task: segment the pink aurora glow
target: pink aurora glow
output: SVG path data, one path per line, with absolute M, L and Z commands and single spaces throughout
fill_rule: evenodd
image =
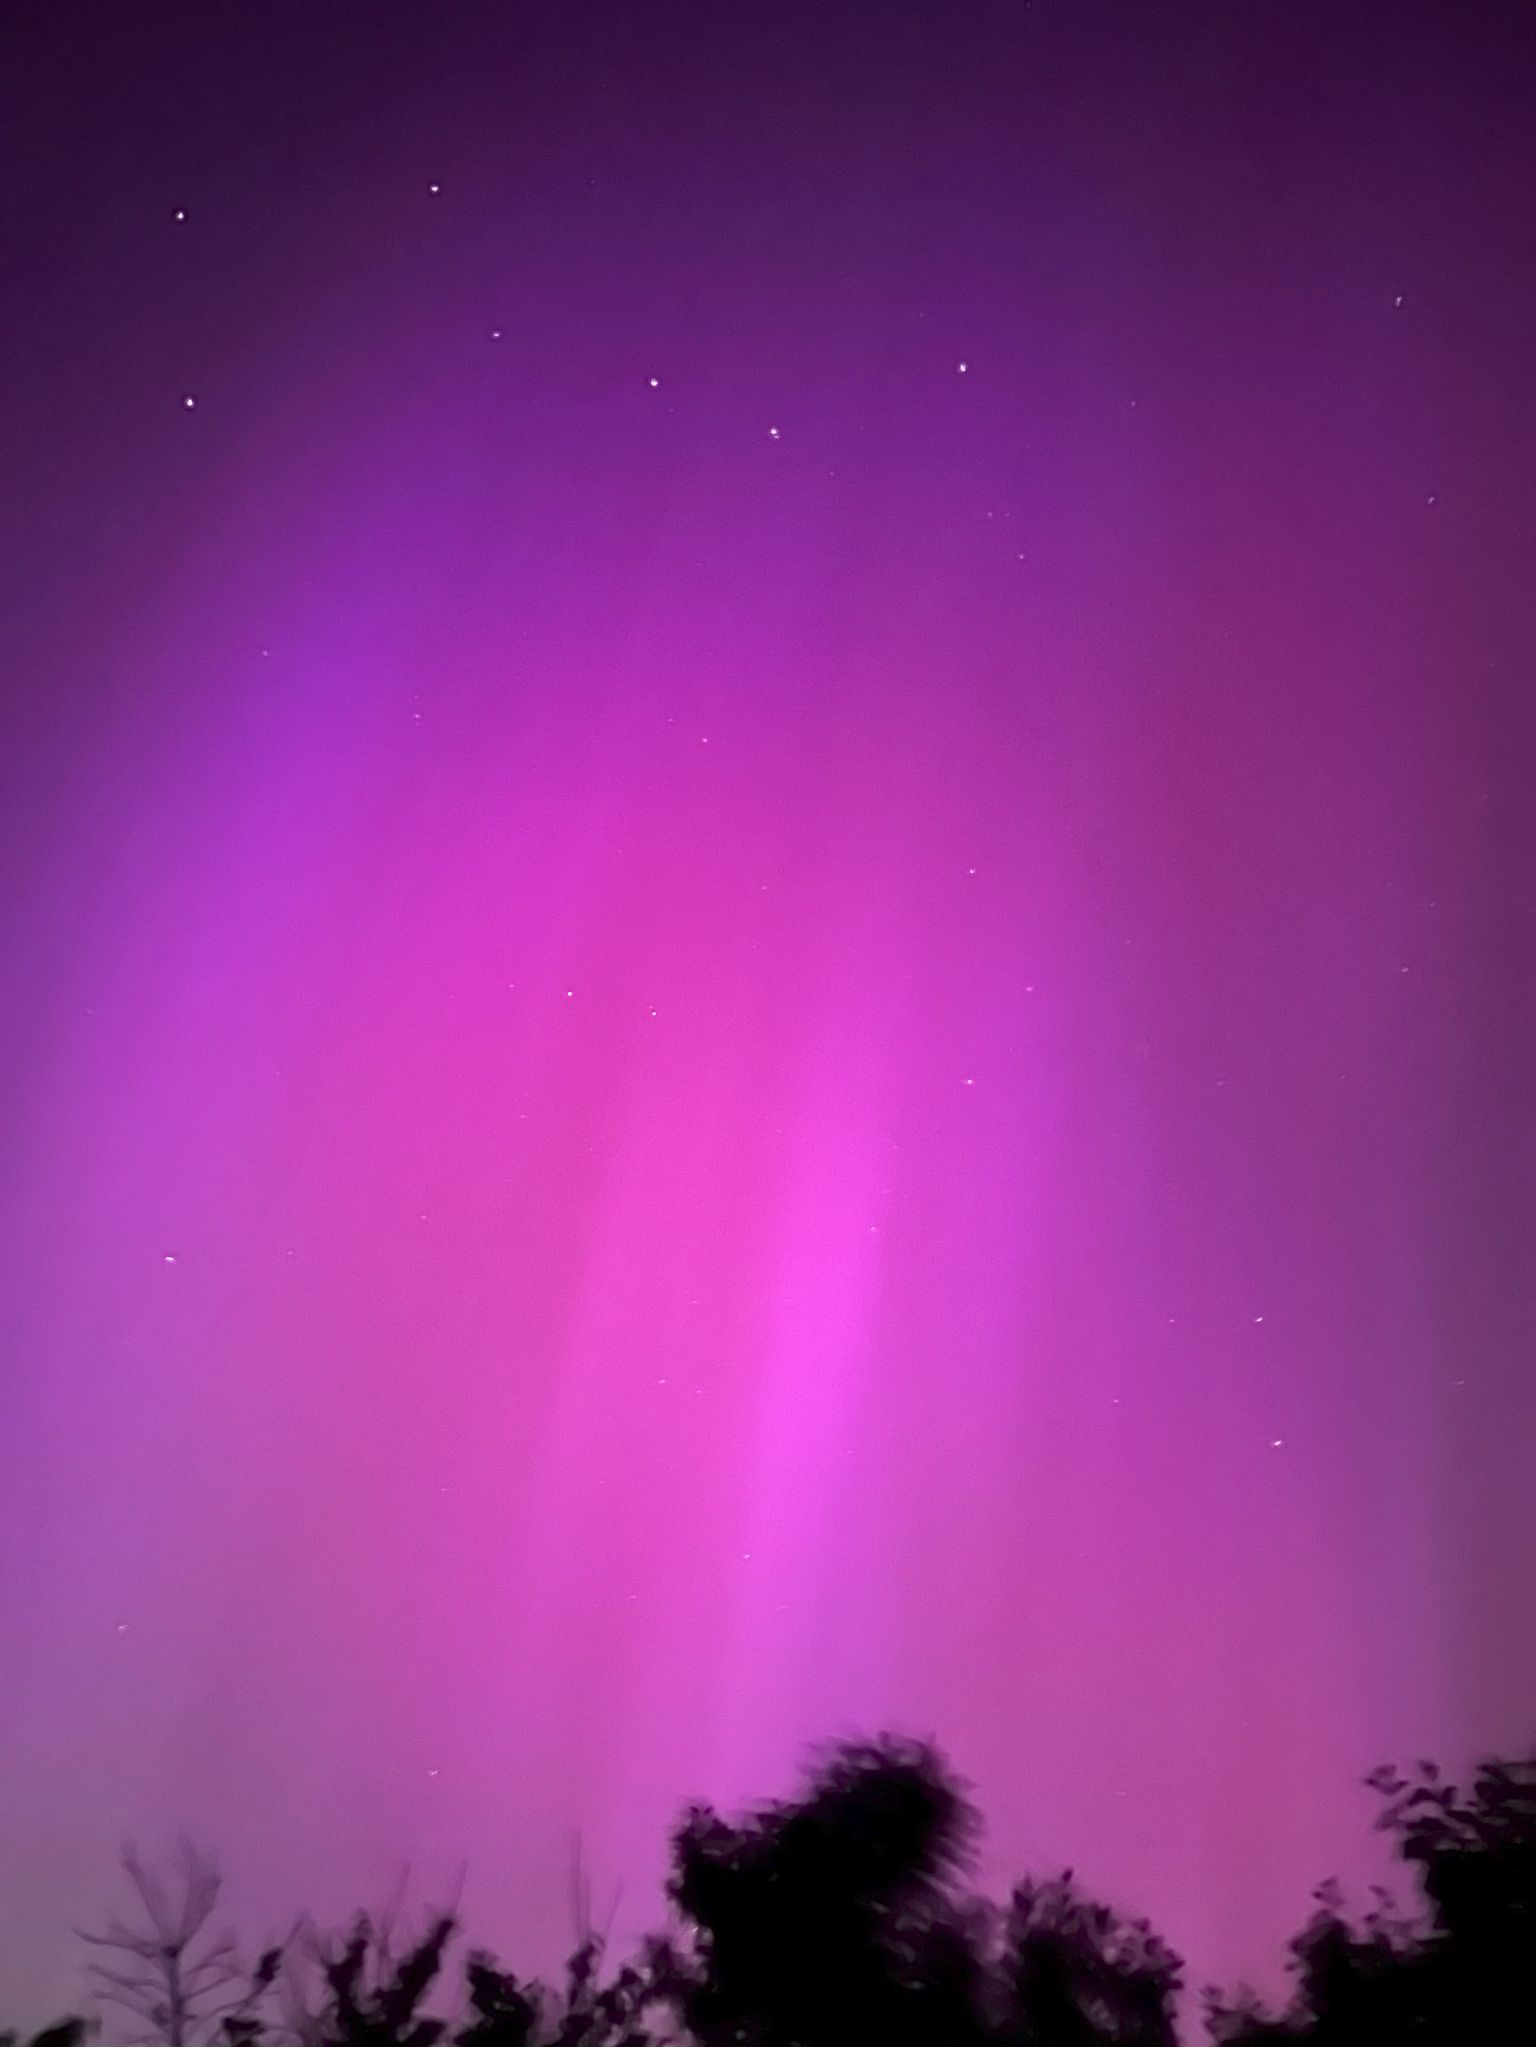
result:
M 1318 1877 L 1364 1871 L 1362 1772 L 1379 1759 L 1521 1740 L 1532 1700 L 1529 1310 L 1531 1006 L 1531 601 L 1508 570 L 1532 535 L 1504 416 L 1517 314 L 1494 290 L 1510 142 L 1430 44 L 1381 75 L 1364 38 L 1315 59 L 1352 82 L 1320 102 L 1234 42 L 1216 95 L 1140 50 L 1165 103 L 1063 25 L 1005 89 L 1002 10 L 950 48 L 884 50 L 844 122 L 795 37 L 756 17 L 750 65 L 695 21 L 648 73 L 620 30 L 584 60 L 551 13 L 527 49 L 482 24 L 421 77 L 402 38 L 355 76 L 340 44 L 288 79 L 279 5 L 155 157 L 109 119 L 56 224 L 94 223 L 79 263 L 132 289 L 119 346 L 73 333 L 65 259 L 33 254 L 32 301 L 58 348 L 25 364 L 41 438 L 10 450 L 30 536 L 7 570 L 16 749 L 5 764 L 8 1119 L 0 1192 L 5 1977 L 25 2015 L 69 1994 L 68 1926 L 104 1894 L 119 1832 L 219 1844 L 248 1921 L 374 1899 L 404 1856 L 430 1895 L 468 1858 L 467 1917 L 514 1960 L 547 1965 L 568 1939 L 571 1836 L 623 1934 L 651 1924 L 662 1836 L 683 1800 L 782 1791 L 809 1739 L 882 1724 L 935 1733 L 988 1812 L 987 1881 L 1062 1864 L 1159 1921 L 1203 1976 L 1270 1975 Z M 1382 195 L 1431 202 L 1446 160 L 1487 244 L 1465 253 L 1449 206 L 1409 236 Z M 290 137 L 207 142 L 231 103 L 286 90 Z M 1220 183 L 1240 104 L 1252 176 Z

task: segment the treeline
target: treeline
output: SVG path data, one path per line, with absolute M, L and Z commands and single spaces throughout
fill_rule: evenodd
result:
M 731 1824 L 705 1805 L 688 1809 L 671 1840 L 671 1928 L 607 1971 L 599 1938 L 583 1938 L 556 1984 L 521 1978 L 475 1948 L 450 1972 L 457 1917 L 444 1911 L 403 1942 L 390 1914 L 329 1937 L 305 1921 L 253 1961 L 210 1926 L 220 1892 L 216 1868 L 190 1848 L 165 1876 L 125 1855 L 137 1916 L 85 1936 L 97 1956 L 87 1978 L 96 2001 L 129 2019 L 123 2047 L 773 2047 L 1175 2047 L 1184 1986 L 1182 1961 L 1151 1927 L 1085 1897 L 1071 1875 L 1019 1884 L 1001 1907 L 963 1888 L 979 1821 L 961 1788 L 933 1748 L 888 1737 L 827 1750 L 810 1770 L 802 1793 Z M 1447 1783 L 1429 1762 L 1407 1777 L 1387 1768 L 1369 1778 L 1384 1829 L 1415 1882 L 1412 1904 L 1400 1907 L 1384 1892 L 1356 1919 L 1333 1884 L 1319 1887 L 1315 1913 L 1291 1945 L 1292 1995 L 1285 2010 L 1267 2011 L 1250 1994 L 1203 1991 L 1201 2017 L 1219 2047 L 1307 2041 L 1317 2047 L 1489 2047 L 1536 2038 L 1536 1754 L 1483 1763 L 1466 1789 Z M 35 2037 L 30 2047 L 80 2047 L 101 2021 L 70 2019 Z

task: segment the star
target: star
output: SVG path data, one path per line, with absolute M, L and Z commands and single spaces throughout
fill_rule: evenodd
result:
M 966 374 L 969 366 L 967 361 L 961 359 L 956 366 L 958 374 Z
M 196 401 L 193 395 L 188 394 L 183 396 L 182 402 L 184 409 L 194 409 Z
M 179 223 L 185 222 L 187 217 L 186 213 L 184 209 L 177 209 L 173 216 L 174 220 Z

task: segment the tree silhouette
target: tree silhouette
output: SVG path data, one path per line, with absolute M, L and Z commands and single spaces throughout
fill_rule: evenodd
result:
M 846 1744 L 825 1753 L 799 1801 L 766 1805 L 734 1827 L 705 1806 L 691 1807 L 674 1837 L 670 1896 L 691 1930 L 685 1946 L 658 1944 L 651 1957 L 659 1982 L 699 2047 L 818 2047 L 876 2038 L 893 2046 L 944 2036 L 958 2040 L 974 2034 L 973 1959 L 949 1885 L 967 1859 L 976 1825 L 973 1811 L 932 1748 L 886 1738 Z
M 1405 1914 L 1382 1889 L 1358 1927 L 1349 1921 L 1338 1886 L 1325 1883 L 1317 1893 L 1318 1910 L 1291 1946 L 1296 1987 L 1289 2009 L 1278 2017 L 1267 2014 L 1250 1998 L 1207 1993 L 1207 2017 L 1214 2038 L 1233 2047 L 1256 2047 L 1268 2041 L 1306 2041 L 1317 2047 L 1459 2047 L 1459 2043 L 1536 2037 L 1536 1756 L 1482 1763 L 1465 1793 L 1444 1780 L 1434 1762 L 1420 1762 L 1411 1778 L 1386 1765 L 1365 1781 L 1383 1802 L 1376 1827 L 1393 1835 L 1398 1855 L 1416 1874 L 1424 1907 Z
M 1081 1895 L 1069 1870 L 1060 1879 L 1043 1882 L 1026 1881 L 1015 1887 L 1009 1907 L 1001 1968 L 1005 2002 L 998 2037 L 1020 2047 L 1048 2041 L 1052 2047 L 1174 2047 L 1177 2037 L 1176 2007 L 1183 1963 L 1144 1920 L 1130 1921 Z
M 295 2047 L 648 2047 L 665 2038 L 703 2047 L 1174 2047 L 1182 1962 L 1144 1920 L 1129 1920 L 1082 1894 L 1071 1876 L 1019 1883 L 1001 1909 L 958 1889 L 978 1831 L 975 1810 L 933 1747 L 887 1735 L 821 1750 L 798 1797 L 757 1807 L 734 1824 L 703 1804 L 688 1809 L 674 1832 L 668 1894 L 680 1923 L 605 1981 L 604 1944 L 581 1912 L 579 1940 L 558 1986 L 518 1977 L 480 1948 L 464 1964 L 465 2005 L 453 2020 L 427 2011 L 457 1925 L 454 1912 L 433 1914 L 423 1934 L 397 1947 L 392 1906 L 379 1922 L 361 1915 L 344 1936 L 271 1947 L 248 1972 L 232 1936 L 208 1933 L 220 1883 L 212 1861 L 184 1847 L 172 1882 L 155 1877 L 129 1848 L 123 1861 L 144 1919 L 84 1937 L 122 1959 L 91 1967 L 97 1994 L 129 2012 L 138 2026 L 124 2047 L 254 2047 L 281 1963 L 294 1996 L 284 2030 Z M 1284 2011 L 1269 2012 L 1250 1993 L 1205 1992 L 1206 2028 L 1220 2047 L 1489 2047 L 1536 2038 L 1536 1756 L 1482 1762 L 1464 1791 L 1426 1762 L 1409 1775 L 1382 1768 L 1366 1780 L 1380 1802 L 1378 1821 L 1417 1883 L 1412 1910 L 1377 1888 L 1370 1909 L 1354 1920 L 1336 1884 L 1320 1886 L 1313 1915 L 1290 1946 L 1293 1992 Z M 92 2024 L 71 2018 L 36 2036 L 29 2047 L 84 2047 Z
M 1174 2047 L 1181 1962 L 1144 1921 L 1129 1921 L 1084 1897 L 1070 1879 L 1019 1885 L 1005 1915 L 952 1889 L 974 1846 L 976 1815 L 932 1748 L 885 1737 L 832 1750 L 797 1803 L 764 1807 L 741 1826 L 731 1826 L 706 1807 L 692 1808 L 674 1839 L 671 1898 L 694 1929 L 690 1951 L 664 1949 L 656 1958 L 676 2008 L 700 2047 L 821 2047 L 867 2040 L 891 2047 Z
M 1417 1871 L 1432 1922 L 1419 1965 L 1425 1984 L 1425 2010 L 1444 2028 L 1455 2022 L 1489 2025 L 1521 2010 L 1536 2028 L 1536 1754 L 1519 1759 L 1483 1761 L 1466 1794 L 1443 1782 L 1433 1763 L 1421 1764 L 1413 1781 L 1383 1770 L 1370 1781 L 1386 1802 L 1377 1825 L 1396 1836 L 1399 1855 Z
M 141 1860 L 131 1843 L 124 1846 L 120 1863 L 137 1896 L 142 1918 L 137 1926 L 113 1920 L 103 1932 L 79 1934 L 89 1945 L 115 1954 L 114 1964 L 91 1963 L 86 1975 L 96 1999 L 126 2010 L 140 2023 L 124 2047 L 212 2047 L 213 2042 L 250 2043 L 261 2033 L 261 2008 L 278 1974 L 283 1946 L 268 1947 L 252 1969 L 244 1966 L 233 1934 L 209 1935 L 208 1927 L 223 1885 L 216 1863 L 183 1840 L 168 1880 L 160 1877 Z

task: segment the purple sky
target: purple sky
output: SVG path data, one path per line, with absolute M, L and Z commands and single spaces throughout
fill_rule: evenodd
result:
M 568 1941 L 571 1835 L 624 1932 L 651 1924 L 663 1834 L 684 1799 L 782 1792 L 808 1740 L 856 1726 L 936 1733 L 988 1813 L 987 1883 L 1062 1864 L 1159 1922 L 1202 1979 L 1272 1971 L 1317 1878 L 1367 1875 L 1370 1765 L 1523 1743 L 1536 1699 L 1533 1285 L 1536 1022 L 1536 281 L 1529 184 L 1536 25 L 1515 5 L 1009 4 L 22 3 L 0 23 L 0 1085 L 0 2021 L 42 2021 L 75 1993 L 69 1926 L 109 1896 L 119 1834 L 217 1844 L 249 1927 L 377 1900 L 401 1858 L 440 1897 L 465 1857 L 470 1926 L 519 1964 L 548 1965 Z

